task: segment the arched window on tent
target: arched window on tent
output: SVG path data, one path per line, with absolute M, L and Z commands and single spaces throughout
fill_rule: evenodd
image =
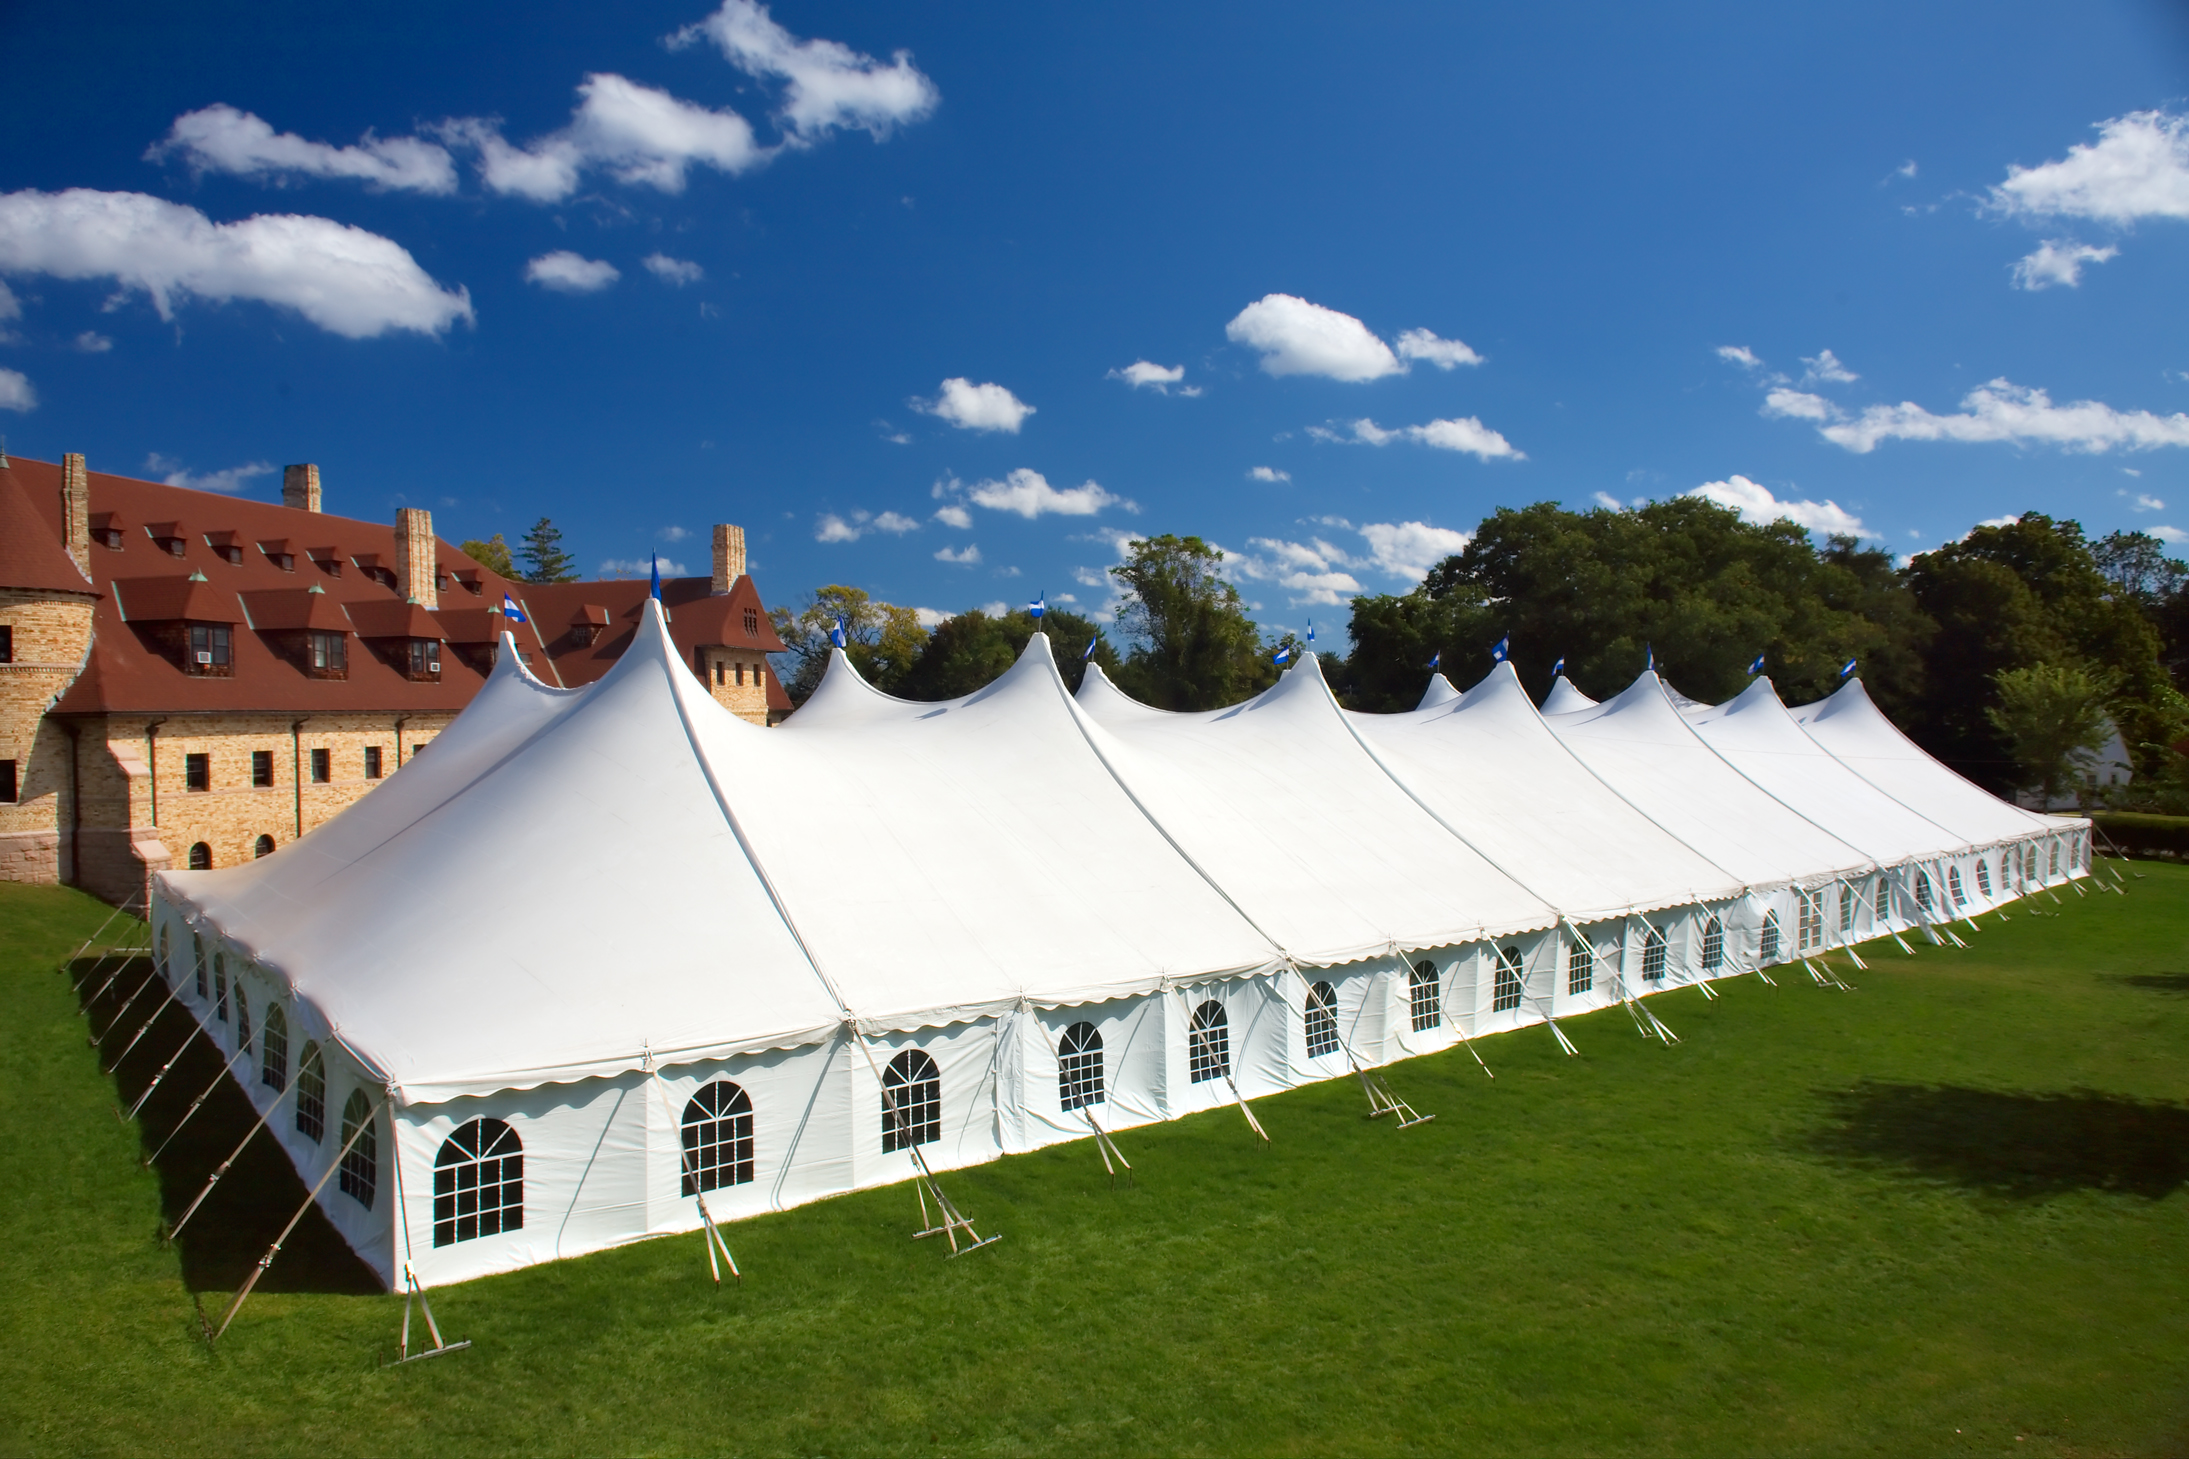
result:
M 1775 910 L 1766 912 L 1762 925 L 1759 942 L 1759 963 L 1767 964 L 1776 960 L 1780 953 L 1780 925 Z
M 1918 909 L 1926 913 L 1932 910 L 1934 896 L 1932 882 L 1927 872 L 1919 869 L 1915 877 L 1915 898 Z
M 1410 971 L 1408 991 L 1412 1031 L 1418 1032 L 1438 1028 L 1441 1024 L 1441 988 L 1437 969 L 1431 961 L 1423 960 L 1414 964 Z
M 235 986 L 237 1014 L 237 1037 L 239 1050 L 249 1051 L 253 1040 L 253 1031 L 246 989 L 239 976 Z M 248 1059 L 244 1066 L 248 1069 Z
M 162 973 L 171 984 L 175 981 L 175 970 L 172 964 L 172 945 L 171 928 L 164 926 L 160 929 L 159 940 L 158 964 Z
M 261 1066 L 261 1084 L 278 1092 L 285 1089 L 288 1079 L 288 1047 L 286 1017 L 282 1007 L 278 1003 L 267 1006 L 262 1033 Z
M 208 996 L 207 971 L 207 960 L 202 937 L 193 934 L 195 990 L 197 997 L 202 1000 Z
M 254 854 L 256 858 L 263 858 L 272 854 L 276 847 L 275 839 L 270 835 L 261 834 L 256 840 L 254 847 Z
M 1851 884 L 1843 881 L 1838 885 L 1839 905 L 1839 930 L 1842 935 L 1851 933 L 1855 927 L 1857 895 Z
M 719 1079 L 702 1087 L 683 1109 L 681 1131 L 685 1160 L 681 1189 L 684 1196 L 751 1182 L 754 1174 L 754 1120 L 750 1097 L 737 1083 Z
M 1083 1021 L 1072 1024 L 1065 1030 L 1060 1043 L 1060 1101 L 1062 1109 L 1068 1111 L 1106 1102 L 1103 1042 L 1099 1032 L 1092 1023 Z
M 1201 1083 L 1225 1077 L 1229 1074 L 1228 1018 L 1222 1003 L 1207 999 L 1196 1008 L 1189 1025 L 1189 1067 L 1190 1083 Z
M 1339 1045 L 1335 990 L 1331 983 L 1321 980 L 1308 989 L 1305 1006 L 1305 1037 L 1307 1054 L 1311 1059 L 1338 1052 Z
M 1511 1011 L 1520 1008 L 1523 997 L 1522 956 L 1517 946 L 1508 946 L 1498 951 L 1493 992 L 1493 1012 Z
M 1948 893 L 1954 908 L 1964 907 L 1967 901 L 1962 878 L 1958 866 L 1949 865 L 1947 869 Z
M 1724 960 L 1724 932 L 1722 920 L 1716 916 L 1711 916 L 1706 923 L 1702 944 L 1701 965 L 1704 972 L 1716 972 L 1722 968 Z
M 215 990 L 215 1013 L 218 1020 L 226 1022 L 229 1016 L 229 992 L 224 955 L 216 951 L 213 958 Z
M 1797 916 L 1797 946 L 1804 951 L 1822 946 L 1824 939 L 1824 894 L 1822 889 L 1806 890 L 1796 888 L 1795 893 Z
M 1875 915 L 1881 920 L 1890 920 L 1893 916 L 1893 899 L 1891 881 L 1881 874 L 1876 880 L 1873 904 Z
M 2059 838 L 2055 837 L 2048 842 L 2049 854 L 2049 868 L 2048 877 L 2057 877 L 2060 871 L 2060 843 Z
M 342 1159 L 338 1181 L 340 1190 L 369 1210 L 374 1204 L 377 1184 L 377 1131 L 371 1104 L 364 1090 L 358 1089 L 352 1092 L 344 1106 L 341 1125 L 341 1144 L 350 1147 Z
M 1646 982 L 1662 981 L 1666 975 L 1667 938 L 1664 929 L 1650 923 L 1645 938 L 1642 962 L 1642 979 Z
M 442 1144 L 435 1163 L 434 1244 L 438 1247 L 518 1229 L 523 1227 L 523 1160 L 521 1142 L 515 1131 L 503 1121 L 484 1117 L 461 1126 Z
M 325 1086 L 324 1065 L 320 1049 L 316 1042 L 306 1041 L 298 1061 L 296 1102 L 294 1120 L 295 1129 L 316 1144 L 323 1139 L 325 1127 Z
M 2024 847 L 2023 866 L 2023 880 L 2025 884 L 2035 882 L 2037 878 L 2037 848 L 2032 844 Z
M 940 1074 L 932 1058 L 919 1049 L 903 1051 L 890 1061 L 883 1074 L 883 1149 L 886 1153 L 940 1140 Z
M 1988 862 L 1983 858 L 1979 857 L 1974 864 L 1975 875 L 1979 894 L 1988 901 L 1992 895 L 1992 886 Z
M 1569 995 L 1579 995 L 1591 992 L 1593 988 L 1596 959 L 1595 951 L 1585 939 L 1576 938 L 1569 944 L 1567 958 L 1567 982 Z
M 213 865 L 212 852 L 208 843 L 198 842 L 190 846 L 187 856 L 189 870 L 211 870 Z

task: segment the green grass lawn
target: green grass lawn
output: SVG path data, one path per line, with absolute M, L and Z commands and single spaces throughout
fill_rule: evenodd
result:
M 1650 1000 L 1681 1043 L 1645 1042 L 1619 1009 L 1564 1024 L 1581 1056 L 1564 1058 L 1543 1028 L 1481 1041 L 1494 1083 L 1462 1049 L 1392 1067 L 1389 1082 L 1435 1122 L 1405 1131 L 1366 1121 L 1359 1087 L 1340 1081 L 1257 1102 L 1269 1149 L 1228 1109 L 1119 1137 L 1139 1180 L 1113 1192 L 1087 1142 L 944 1175 L 944 1184 L 999 1244 L 954 1262 L 914 1229 L 909 1188 L 865 1192 L 727 1228 L 747 1281 L 716 1292 L 697 1236 L 672 1238 L 442 1290 L 437 1315 L 471 1350 L 387 1371 L 402 1303 L 377 1291 L 315 1214 L 215 1352 L 197 1338 L 192 1294 L 217 1308 L 302 1196 L 269 1144 L 237 1166 L 176 1248 L 154 1239 L 247 1126 L 241 1096 L 223 1090 L 151 1171 L 138 1163 L 211 1073 L 185 1059 L 133 1128 L 115 1119 L 187 1027 L 171 1013 L 114 1077 L 104 1076 L 60 962 L 107 912 L 74 892 L 0 884 L 0 1116 L 10 1352 L 0 1371 L 0 1449 L 11 1453 L 1238 1453 L 2179 1454 L 2189 1443 L 2189 868 L 2141 863 L 2128 895 L 2046 900 L 1968 934 L 1971 951 L 1875 943 L 1851 993 L 1820 988 L 1798 970 Z

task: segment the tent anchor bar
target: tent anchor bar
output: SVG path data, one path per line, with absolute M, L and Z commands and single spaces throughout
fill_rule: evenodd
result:
M 448 1343 L 440 1333 L 423 1286 L 418 1281 L 410 1262 L 404 1262 L 405 1304 L 399 1339 L 398 1356 L 394 1361 L 378 1365 L 384 1368 L 435 1357 L 471 1347 L 471 1340 Z M 414 1297 L 423 1310 L 424 1319 L 434 1346 L 413 1354 L 409 1350 L 412 1304 Z
M 1125 1170 L 1128 1184 L 1136 1184 L 1132 1173 L 1132 1168 L 1115 1144 L 1108 1132 L 1104 1131 L 1095 1120 L 1090 1110 L 1083 1105 L 1080 1112 L 1094 1134 L 1097 1151 L 1101 1156 L 1113 1190 L 1116 1185 L 1116 1166 L 1121 1166 Z M 1111 1163 L 1114 1156 L 1115 1166 Z
M 191 1032 L 158 1071 L 125 1116 L 116 1105 L 117 1118 L 125 1124 L 136 1117 L 164 1078 L 184 1052 L 203 1030 L 203 1026 L 193 1022 Z

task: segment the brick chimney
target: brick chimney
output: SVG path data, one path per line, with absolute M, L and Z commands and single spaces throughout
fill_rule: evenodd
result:
M 394 531 L 397 584 L 398 596 L 432 611 L 438 610 L 437 571 L 437 545 L 430 512 L 426 509 L 405 507 L 398 510 Z
M 63 459 L 63 475 L 61 489 L 62 519 L 65 548 L 88 579 L 90 558 L 88 475 L 85 456 L 80 453 L 65 453 Z
M 713 527 L 713 568 L 712 591 L 714 595 L 726 595 L 746 570 L 746 559 L 744 534 L 740 525 L 718 524 Z
M 284 506 L 314 513 L 321 513 L 321 494 L 318 469 L 316 464 L 291 464 L 284 467 L 282 496 Z

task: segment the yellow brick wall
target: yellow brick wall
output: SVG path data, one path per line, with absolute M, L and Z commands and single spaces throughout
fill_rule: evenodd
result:
M 60 879 L 63 871 L 62 829 L 68 808 L 69 738 L 63 729 L 44 720 L 45 712 L 80 672 L 91 643 L 92 600 L 0 589 L 0 622 L 13 629 L 13 663 L 0 664 L 0 758 L 18 762 L 18 801 L 0 804 L 0 880 L 50 883 Z
M 704 666 L 695 661 L 695 671 L 699 672 L 712 697 L 726 708 L 749 722 L 763 726 L 767 725 L 767 701 L 764 675 L 769 672 L 765 657 L 757 653 L 720 648 L 705 648 L 696 652 L 704 658 Z M 745 683 L 738 684 L 740 667 Z

